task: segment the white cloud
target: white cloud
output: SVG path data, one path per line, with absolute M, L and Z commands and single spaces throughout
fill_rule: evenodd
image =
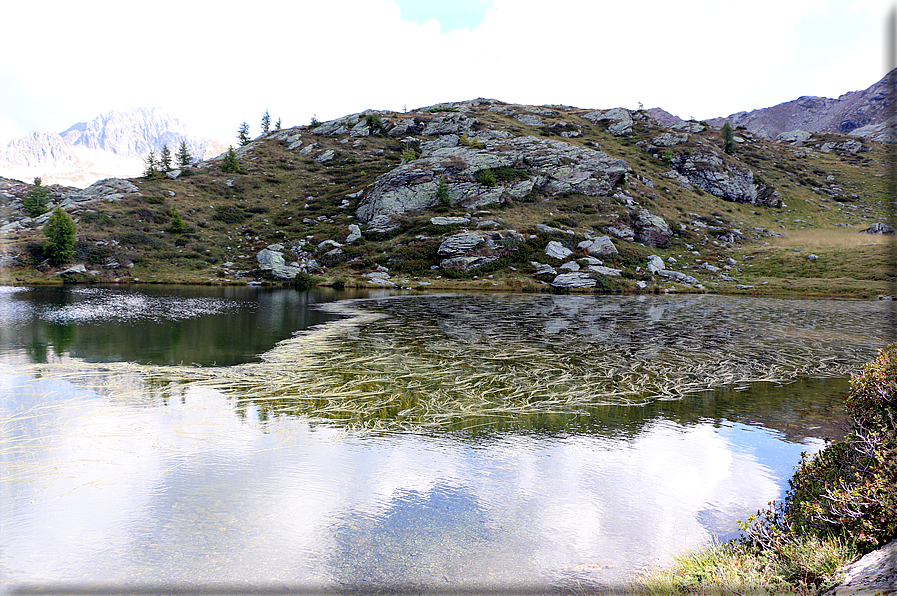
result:
M 418 24 L 404 21 L 394 0 L 350 0 L 291 3 L 257 0 L 250 10 L 217 3 L 162 0 L 150 6 L 95 0 L 77 3 L 55 1 L 14 3 L 4 20 L 13 23 L 0 42 L 0 79 L 15 81 L 16 91 L 0 99 L 0 120 L 39 122 L 44 129 L 56 129 L 116 108 L 157 105 L 188 122 L 197 133 L 231 141 L 240 122 L 246 120 L 255 131 L 265 108 L 286 126 L 307 124 L 313 114 L 324 120 L 368 108 L 394 110 L 482 96 L 525 103 L 561 103 L 584 107 L 659 106 L 677 114 L 710 117 L 793 99 L 777 94 L 813 85 L 829 65 L 813 59 L 813 44 L 842 47 L 846 56 L 879 35 L 883 26 L 846 28 L 838 35 L 813 40 L 799 34 L 799 24 L 810 16 L 829 26 L 842 14 L 820 0 L 739 2 L 694 1 L 686 4 L 649 0 L 634 8 L 620 3 L 555 0 L 547 11 L 543 2 L 528 0 L 496 0 L 477 27 L 443 33 L 434 19 Z M 845 92 L 856 86 L 850 72 L 838 71 L 829 86 Z M 880 1 L 856 0 L 849 8 L 858 14 L 879 11 Z M 34 29 L 39 26 L 44 43 L 34 43 Z M 29 106 L 43 101 L 52 103 L 36 112 Z M 781 73 L 788 70 L 789 85 L 783 89 Z M 0 132 L 29 128 L 6 124 Z

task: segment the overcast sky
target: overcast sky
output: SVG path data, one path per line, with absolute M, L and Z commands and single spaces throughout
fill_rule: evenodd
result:
M 321 121 L 370 108 L 397 111 L 443 102 L 488 97 L 514 103 L 571 105 L 586 108 L 661 107 L 681 117 L 704 119 L 773 105 L 805 95 L 833 97 L 872 85 L 885 74 L 885 17 L 894 4 L 891 0 L 701 0 L 624 2 L 617 0 L 259 0 L 248 1 L 158 0 L 149 3 L 91 0 L 31 0 L 7 2 L 3 9 L 3 33 L 0 37 L 0 144 L 33 130 L 60 131 L 109 111 L 137 107 L 160 107 L 187 124 L 192 133 L 233 143 L 239 123 L 247 120 L 255 137 L 264 110 L 286 127 L 307 124 L 314 114 Z

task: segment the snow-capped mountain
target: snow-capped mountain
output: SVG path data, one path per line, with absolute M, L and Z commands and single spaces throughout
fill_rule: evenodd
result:
M 113 111 L 102 115 L 89 122 L 77 123 L 61 133 L 49 132 L 35 132 L 12 140 L 4 147 L 0 146 L 0 176 L 28 181 L 40 175 L 45 184 L 57 183 L 69 186 L 84 187 L 100 179 L 112 177 L 126 178 L 140 176 L 144 168 L 144 159 L 151 150 L 158 155 L 165 144 L 175 154 L 181 142 L 186 141 L 193 159 L 204 159 L 222 154 L 227 146 L 217 141 L 192 136 L 180 121 L 157 108 L 138 108 L 124 111 Z

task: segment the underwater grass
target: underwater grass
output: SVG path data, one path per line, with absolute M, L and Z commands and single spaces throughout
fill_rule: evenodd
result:
M 345 301 L 323 305 L 324 309 L 347 317 L 296 335 L 263 355 L 262 362 L 223 368 L 144 366 L 124 363 L 96 365 L 85 370 L 84 363 L 41 365 L 41 371 L 102 392 L 111 374 L 136 373 L 158 394 L 177 392 L 186 385 L 216 389 L 233 398 L 240 409 L 255 408 L 263 420 L 286 415 L 336 423 L 349 429 L 412 431 L 482 426 L 531 415 L 588 415 L 587 408 L 604 405 L 642 405 L 655 400 L 670 400 L 724 386 L 740 387 L 759 381 L 786 383 L 801 377 L 846 377 L 884 342 L 870 328 L 867 309 L 846 303 L 816 303 L 782 300 L 708 300 L 704 297 L 638 300 L 581 296 L 521 297 L 432 295 Z

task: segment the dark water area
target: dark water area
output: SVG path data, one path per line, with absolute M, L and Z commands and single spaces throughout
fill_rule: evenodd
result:
M 125 286 L 58 287 L 12 288 L 0 296 L 0 351 L 25 351 L 32 362 L 41 363 L 64 353 L 87 362 L 126 362 L 212 366 L 229 366 L 258 360 L 259 355 L 294 333 L 339 317 L 314 309 L 314 305 L 353 295 L 325 289 L 300 292 L 290 289 L 254 287 L 154 286 L 129 287 Z
M 271 593 L 305 592 L 500 590 L 579 593 L 624 583 L 686 549 L 737 536 L 737 522 L 783 494 L 795 463 L 846 432 L 845 395 L 851 374 L 883 345 L 887 311 L 876 303 L 683 297 L 527 296 L 395 296 L 249 288 L 90 288 L 0 289 L 0 592 L 49 591 Z

